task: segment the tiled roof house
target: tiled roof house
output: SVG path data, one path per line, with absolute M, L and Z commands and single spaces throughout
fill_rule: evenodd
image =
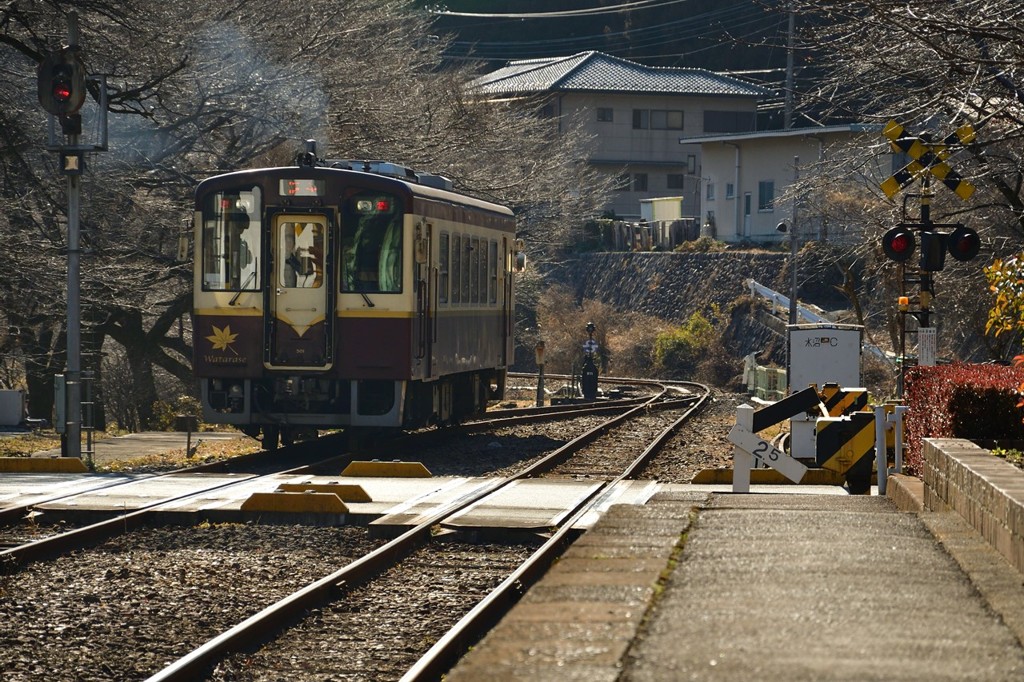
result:
M 704 135 L 754 131 L 758 102 L 773 96 L 774 92 L 746 81 L 702 69 L 651 67 L 598 52 L 583 52 L 572 56 L 516 61 L 472 81 L 471 88 L 491 98 L 540 97 L 544 100 L 543 114 L 560 119 L 579 115 L 596 140 L 588 162 L 619 178 L 619 188 L 607 209 L 622 217 L 639 218 L 641 200 L 657 197 L 681 196 L 683 216 L 701 216 L 701 144 L 680 144 L 680 138 L 692 138 Z

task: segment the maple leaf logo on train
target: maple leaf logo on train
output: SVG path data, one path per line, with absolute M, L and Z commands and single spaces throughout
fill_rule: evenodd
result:
M 204 338 L 212 342 L 213 346 L 213 350 L 230 350 L 237 355 L 237 352 L 231 346 L 237 338 L 238 334 L 231 332 L 230 325 L 226 325 L 222 328 L 212 325 L 213 334 Z

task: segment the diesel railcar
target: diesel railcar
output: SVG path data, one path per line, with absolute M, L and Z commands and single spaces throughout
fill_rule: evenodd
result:
M 200 384 L 204 421 L 231 425 L 254 437 L 262 435 L 265 449 L 289 442 L 315 429 L 399 429 L 450 423 L 485 411 L 488 401 L 501 399 L 513 350 L 513 274 L 519 258 L 513 214 L 508 208 L 456 193 L 445 179 L 382 162 L 322 162 L 309 143 L 295 166 L 240 171 L 209 178 L 196 187 L 194 221 L 194 372 Z

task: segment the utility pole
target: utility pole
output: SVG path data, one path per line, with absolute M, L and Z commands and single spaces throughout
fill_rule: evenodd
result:
M 794 43 L 795 21 L 795 12 L 790 8 L 788 15 L 787 56 L 785 81 L 784 106 L 784 128 L 789 130 L 792 126 L 792 120 L 794 105 L 794 98 L 793 94 L 794 84 Z

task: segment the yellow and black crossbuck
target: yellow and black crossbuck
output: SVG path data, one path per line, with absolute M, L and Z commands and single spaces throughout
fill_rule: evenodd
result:
M 946 161 L 953 152 L 952 147 L 967 145 L 977 137 L 973 126 L 967 123 L 935 144 L 926 136 L 917 137 L 909 134 L 903 126 L 894 121 L 889 121 L 882 133 L 889 140 L 893 151 L 906 153 L 912 160 L 881 184 L 883 191 L 890 198 L 912 182 L 924 172 L 929 172 L 965 201 L 975 192 L 975 187 L 956 172 Z

